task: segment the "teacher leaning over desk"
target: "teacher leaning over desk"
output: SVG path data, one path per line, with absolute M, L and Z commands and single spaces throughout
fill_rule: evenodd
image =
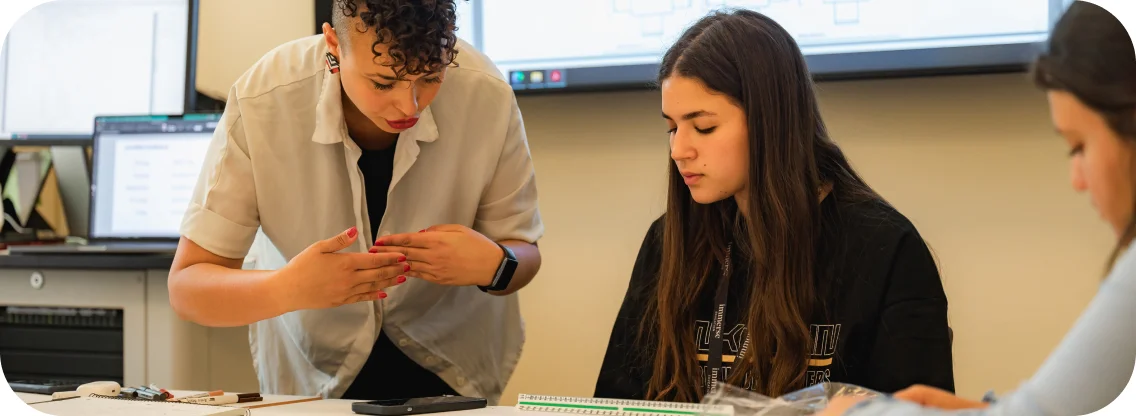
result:
M 517 363 L 524 337 L 517 296 L 509 296 L 532 280 L 542 261 L 535 241 L 543 234 L 533 170 L 521 116 L 512 91 L 496 67 L 481 53 L 454 37 L 455 1 L 338 0 L 332 5 L 335 29 L 325 23 L 322 35 L 293 41 L 272 50 L 234 83 L 182 227 L 182 236 L 169 280 L 171 304 L 181 317 L 206 326 L 250 326 L 250 344 L 262 392 L 360 399 L 402 398 L 454 394 L 498 400 Z M 255 260 L 257 270 L 241 270 L 246 255 Z

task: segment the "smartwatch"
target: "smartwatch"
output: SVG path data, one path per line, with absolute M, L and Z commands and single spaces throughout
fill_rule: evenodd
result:
M 495 291 L 502 291 L 508 288 L 518 264 L 517 258 L 511 249 L 499 243 L 497 243 L 504 253 L 504 258 L 499 266 L 492 282 L 489 286 L 478 286 L 478 288 L 484 292 Z

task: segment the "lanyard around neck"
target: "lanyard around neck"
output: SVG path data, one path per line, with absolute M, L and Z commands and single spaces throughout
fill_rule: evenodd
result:
M 723 350 L 724 344 L 722 335 L 726 310 L 730 274 L 732 243 L 727 246 L 725 258 L 722 265 L 722 275 L 718 282 L 715 297 L 715 310 L 710 329 L 710 341 L 707 367 L 710 371 L 711 379 L 710 391 L 715 390 L 719 382 L 724 382 L 726 378 L 725 370 L 723 366 Z

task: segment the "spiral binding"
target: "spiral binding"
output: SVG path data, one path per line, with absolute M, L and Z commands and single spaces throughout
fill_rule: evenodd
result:
M 621 399 L 587 398 L 581 398 L 558 396 L 528 395 L 523 395 L 520 399 L 553 403 L 572 404 L 606 405 L 611 406 L 634 406 L 680 410 L 699 410 L 707 406 L 694 403 L 662 402 Z
M 90 394 L 85 397 L 91 397 L 95 398 L 128 401 L 134 401 L 148 403 L 178 404 L 182 405 L 191 404 L 177 401 L 159 400 L 153 400 L 120 396 L 111 396 L 95 394 Z M 245 416 L 250 415 L 250 410 L 246 408 L 244 410 Z M 213 407 L 223 407 L 214 405 Z M 199 406 L 204 404 L 195 404 Z
M 156 400 L 142 399 L 129 397 L 119 396 L 111 396 L 96 394 L 90 394 L 86 397 L 91 397 L 103 399 L 121 400 L 130 401 L 156 402 L 167 402 L 163 400 L 162 401 Z
M 639 416 L 674 416 L 673 411 L 697 412 L 701 414 L 733 414 L 733 409 L 726 406 L 691 403 L 663 402 L 620 399 L 592 398 L 584 398 L 557 396 L 533 395 L 522 395 L 518 397 L 517 409 L 559 413 L 566 413 L 599 416 L 618 416 L 632 414 Z M 616 409 L 597 409 L 574 407 L 565 407 L 545 406 L 538 404 L 525 404 L 522 402 L 532 402 L 573 405 L 614 407 Z M 628 411 L 623 408 L 635 408 L 637 411 Z M 662 412 L 655 413 L 649 410 L 657 409 Z

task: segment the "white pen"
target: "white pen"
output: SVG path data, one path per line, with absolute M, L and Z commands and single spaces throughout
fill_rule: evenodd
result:
M 206 397 L 217 396 L 221 396 L 224 392 L 221 390 L 214 390 L 216 391 L 204 392 L 197 394 L 182 397 L 178 398 L 173 398 L 167 400 L 169 401 L 181 401 L 187 399 Z
M 184 398 L 176 401 L 185 403 L 219 405 L 233 404 L 238 403 L 239 397 L 235 394 L 226 393 L 219 396 L 198 397 L 190 398 Z

